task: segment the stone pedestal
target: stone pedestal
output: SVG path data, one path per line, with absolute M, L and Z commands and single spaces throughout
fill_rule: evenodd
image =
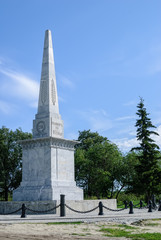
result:
M 59 200 L 60 198 L 60 194 L 64 194 L 67 200 L 83 200 L 83 190 L 77 187 L 74 178 L 74 145 L 78 142 L 74 141 L 50 137 L 48 138 L 43 138 L 30 140 L 26 140 L 21 142 L 23 150 L 23 170 L 22 181 L 20 187 L 13 191 L 13 201 L 36 201 Z

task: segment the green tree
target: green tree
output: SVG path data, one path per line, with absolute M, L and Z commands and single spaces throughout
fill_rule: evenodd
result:
M 123 158 L 121 162 L 120 169 L 119 173 L 117 177 L 118 184 L 118 188 L 116 194 L 116 198 L 117 200 L 118 196 L 123 189 L 125 193 L 132 192 L 132 185 L 135 180 L 134 180 L 136 177 L 135 166 L 136 168 L 138 154 L 135 152 L 128 152 Z
M 24 133 L 21 129 L 17 129 L 13 131 L 3 126 L 0 130 L 0 187 L 4 193 L 5 199 L 5 201 L 8 201 L 8 193 L 19 186 L 22 176 L 21 177 L 22 173 L 21 174 L 22 168 L 22 150 L 20 145 L 18 141 L 26 139 L 32 138 L 32 134 L 28 133 Z
M 80 140 L 80 144 L 76 146 L 75 159 L 75 173 L 77 185 L 81 186 L 84 189 L 85 195 L 92 196 L 97 196 L 97 198 L 103 197 L 107 197 L 112 198 L 116 187 L 116 180 L 120 173 L 120 168 L 122 159 L 122 155 L 115 144 L 112 143 L 105 137 L 100 136 L 97 132 L 92 132 L 90 130 L 86 131 L 79 132 L 78 142 Z
M 133 182 L 134 191 L 139 194 L 140 193 L 145 194 L 147 202 L 150 198 L 151 198 L 153 194 L 156 194 L 160 192 L 161 188 L 160 180 L 161 178 L 161 168 L 159 167 L 158 160 L 160 156 L 159 147 L 152 138 L 152 136 L 157 135 L 159 134 L 151 129 L 153 129 L 157 128 L 152 124 L 152 123 L 150 118 L 148 117 L 149 113 L 147 113 L 147 111 L 144 105 L 144 100 L 140 97 L 140 101 L 137 106 L 138 110 L 136 114 L 140 117 L 136 120 L 137 134 L 137 139 L 139 142 L 139 147 L 134 148 L 131 150 L 134 150 L 138 152 L 138 162 L 135 168 L 137 176 L 137 177 L 134 183 Z

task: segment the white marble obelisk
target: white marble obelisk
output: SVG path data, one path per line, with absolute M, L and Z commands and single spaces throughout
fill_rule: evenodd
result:
M 52 41 L 51 32 L 52 31 L 48 30 L 45 33 L 44 49 L 43 56 L 42 68 L 41 77 L 40 88 L 39 97 L 38 112 L 36 116 L 36 120 L 34 120 L 33 127 L 33 136 L 34 138 L 45 137 L 50 137 L 48 136 L 62 138 L 64 137 L 64 131 L 63 122 L 59 113 L 58 99 L 56 82 L 55 69 L 53 53 Z
M 13 201 L 33 201 L 60 200 L 60 194 L 64 194 L 67 200 L 83 200 L 83 190 L 77 187 L 74 178 L 74 146 L 78 142 L 64 139 L 64 129 L 63 122 L 59 113 L 58 99 L 56 82 L 55 71 L 52 42 L 51 31 L 46 29 L 45 36 L 42 67 L 40 87 L 38 109 L 38 111 L 33 122 L 33 140 L 25 140 L 21 142 L 23 153 L 22 181 L 19 187 L 13 191 Z

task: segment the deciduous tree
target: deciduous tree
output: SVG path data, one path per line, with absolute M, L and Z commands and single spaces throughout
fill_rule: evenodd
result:
M 112 143 L 105 137 L 100 136 L 97 132 L 92 132 L 90 130 L 79 132 L 79 136 L 78 139 L 80 142 L 76 149 L 75 156 L 75 172 L 76 180 L 77 184 L 83 188 L 86 195 L 91 196 L 97 196 L 97 198 L 103 197 L 107 197 L 112 198 L 116 187 L 116 180 L 120 173 L 120 168 L 122 159 L 122 155 L 115 144 Z
M 0 130 L 0 187 L 2 191 L 3 191 L 5 196 L 5 200 L 8 201 L 8 193 L 19 186 L 21 179 L 22 159 L 22 150 L 20 145 L 18 141 L 30 138 L 32 138 L 32 134 L 23 132 L 21 129 L 17 129 L 13 131 L 3 126 Z

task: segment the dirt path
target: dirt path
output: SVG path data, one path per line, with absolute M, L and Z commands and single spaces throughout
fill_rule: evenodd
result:
M 145 220 L 134 223 L 130 225 L 121 224 L 110 222 L 85 223 L 75 224 L 48 224 L 44 223 L 44 224 L 33 223 L 9 224 L 0 224 L 0 240 L 54 240 L 79 240 L 83 239 L 86 240 L 90 239 L 95 240 L 101 240 L 108 239 L 117 240 L 121 239 L 124 240 L 129 238 L 111 237 L 105 237 L 105 232 L 99 231 L 103 228 L 109 229 L 120 229 L 129 230 L 133 233 L 142 233 L 146 232 L 153 233 L 161 233 L 161 220 Z

